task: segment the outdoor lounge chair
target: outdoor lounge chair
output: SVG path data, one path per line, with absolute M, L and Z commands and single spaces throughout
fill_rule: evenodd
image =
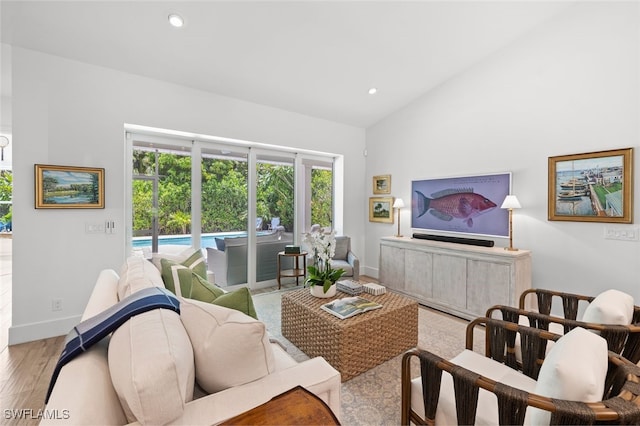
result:
M 401 378 L 402 385 L 401 424 L 436 424 L 436 419 L 446 424 L 506 424 L 523 425 L 526 416 L 531 423 L 533 416 L 547 416 L 547 424 L 595 424 L 599 423 L 636 424 L 640 421 L 640 367 L 606 349 L 606 344 L 599 336 L 578 328 L 563 337 L 550 332 L 505 321 L 480 317 L 467 326 L 466 350 L 450 361 L 444 359 L 426 350 L 415 348 L 403 354 Z M 535 392 L 547 383 L 549 371 L 563 380 L 558 387 L 572 386 L 581 387 L 582 376 L 590 376 L 593 369 L 600 373 L 600 390 L 604 389 L 600 401 L 584 402 L 580 400 L 547 397 Z M 549 366 L 543 374 L 546 342 L 585 336 L 589 345 L 594 338 L 598 344 L 598 362 L 591 364 L 587 356 L 575 357 L 572 347 L 575 341 L 562 345 L 558 342 L 556 354 L 564 352 L 565 364 L 578 366 L 575 382 L 559 371 L 551 352 L 547 361 Z M 485 357 L 472 351 L 474 338 L 473 333 L 477 326 L 485 326 Z M 522 364 L 518 364 L 513 353 L 516 333 L 526 342 Z M 412 378 L 411 365 L 420 364 L 421 376 Z M 579 365 L 583 360 L 587 365 Z
M 273 217 L 268 227 L 269 230 L 275 230 L 280 224 L 280 217 Z

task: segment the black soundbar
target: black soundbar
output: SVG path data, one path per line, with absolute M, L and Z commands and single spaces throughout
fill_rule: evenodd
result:
M 439 235 L 427 234 L 414 233 L 412 238 L 419 239 L 446 242 L 461 244 L 490 247 L 494 247 L 494 240 L 487 240 L 466 238 L 446 236 Z

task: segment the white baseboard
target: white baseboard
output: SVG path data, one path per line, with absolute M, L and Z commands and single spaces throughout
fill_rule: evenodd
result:
M 8 331 L 8 344 L 13 345 L 42 339 L 64 335 L 68 334 L 69 331 L 81 321 L 81 315 L 67 317 L 49 321 L 45 321 L 16 326 L 11 326 Z
M 360 269 L 364 269 L 364 275 L 365 275 L 378 279 L 379 277 L 379 269 L 365 266 L 366 267 Z

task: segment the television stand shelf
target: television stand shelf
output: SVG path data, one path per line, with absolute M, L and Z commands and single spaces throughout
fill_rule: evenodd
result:
M 527 250 L 509 251 L 499 247 L 483 247 L 399 237 L 383 237 L 380 243 L 379 282 L 391 289 L 414 298 L 420 303 L 466 319 L 472 319 L 483 316 L 489 307 L 498 304 L 517 306 L 520 294 L 526 289 L 531 288 L 532 267 L 531 262 L 531 252 Z

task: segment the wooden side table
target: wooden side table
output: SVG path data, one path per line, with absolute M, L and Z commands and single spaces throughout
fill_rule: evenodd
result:
M 338 420 L 327 404 L 318 397 L 300 386 L 296 387 L 275 397 L 268 402 L 253 409 L 228 420 L 222 423 L 223 426 L 230 425 L 340 425 Z
M 299 277 L 306 277 L 306 258 L 308 253 L 305 251 L 298 253 L 286 253 L 282 251 L 277 254 L 277 277 L 278 289 L 282 288 L 281 287 L 281 277 L 296 277 L 296 285 L 300 284 L 298 281 Z M 281 270 L 281 259 L 284 257 L 294 257 L 294 268 L 292 269 Z M 303 261 L 303 266 L 304 267 L 300 268 L 300 257 Z

